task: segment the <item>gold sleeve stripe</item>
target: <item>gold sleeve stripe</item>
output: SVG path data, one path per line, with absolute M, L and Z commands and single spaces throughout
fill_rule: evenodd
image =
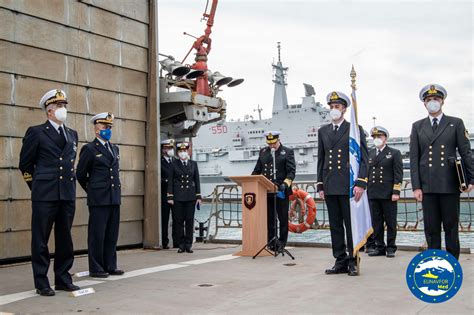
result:
M 401 189 L 401 184 L 394 184 L 393 186 L 393 190 L 397 190 L 400 191 Z
M 284 183 L 286 183 L 288 187 L 292 185 L 292 180 L 287 178 L 287 179 L 284 180 Z
M 32 181 L 32 175 L 27 172 L 26 171 L 23 175 L 24 180 L 27 182 Z
M 167 193 L 167 196 L 175 196 L 173 194 L 169 193 Z
M 366 183 L 368 183 L 368 178 L 357 178 L 357 180 L 362 181 Z

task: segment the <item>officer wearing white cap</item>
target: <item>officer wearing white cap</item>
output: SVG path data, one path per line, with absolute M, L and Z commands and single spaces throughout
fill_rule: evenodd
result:
M 168 179 L 167 198 L 169 203 L 172 205 L 175 216 L 177 230 L 176 235 L 178 242 L 178 253 L 193 253 L 192 247 L 194 228 L 194 219 L 195 209 L 200 209 L 201 201 L 200 182 L 198 166 L 197 162 L 190 159 L 189 151 L 190 145 L 186 142 L 182 142 L 177 144 L 178 158 L 172 161 L 172 167 Z
M 69 271 L 73 264 L 74 258 L 73 244 L 71 234 L 71 229 L 75 211 L 76 187 L 76 180 L 74 172 L 74 164 L 76 157 L 78 138 L 77 132 L 65 126 L 67 115 L 67 96 L 63 90 L 55 89 L 44 94 L 40 101 L 39 106 L 45 111 L 48 120 L 43 124 L 36 126 L 29 127 L 23 139 L 23 145 L 21 149 L 19 167 L 27 184 L 31 190 L 32 210 L 32 222 L 31 226 L 32 238 L 31 242 L 32 254 L 32 263 L 36 292 L 43 296 L 50 296 L 55 295 L 55 291 L 51 288 L 47 275 L 50 262 L 48 243 L 53 224 L 55 228 L 55 289 L 69 291 L 79 290 L 78 286 L 73 285 Z
M 279 235 L 276 249 L 273 243 L 269 244 L 269 248 L 274 251 L 280 251 L 286 246 L 288 235 L 288 218 L 289 196 L 292 192 L 291 186 L 295 177 L 296 169 L 296 165 L 294 155 L 294 150 L 281 144 L 279 131 L 268 131 L 264 133 L 266 140 L 267 146 L 260 150 L 259 157 L 251 175 L 263 175 L 275 184 L 280 193 L 280 197 L 275 198 L 275 192 L 271 192 L 267 194 L 267 223 L 268 241 L 272 240 L 276 235 L 274 223 L 275 218 L 274 213 L 274 208 L 276 208 L 279 224 L 280 235 Z M 275 160 L 275 167 L 273 163 L 273 156 L 272 152 L 274 152 Z M 273 173 L 274 167 L 276 174 Z M 276 207 L 274 206 L 276 199 Z
M 457 150 L 464 163 L 468 186 L 466 191 L 470 193 L 474 184 L 474 169 L 468 133 L 462 119 L 444 114 L 442 109 L 447 95 L 446 89 L 437 84 L 429 84 L 421 89 L 419 96 L 428 112 L 428 117 L 424 118 L 413 123 L 410 138 L 410 166 L 412 186 L 415 198 L 422 203 L 425 235 L 429 249 L 441 249 L 441 224 L 445 233 L 446 250 L 459 259 L 460 249 L 458 230 L 460 202 L 460 190 L 455 165 Z
M 119 232 L 121 196 L 121 185 L 119 173 L 119 167 L 120 155 L 118 146 L 110 143 L 114 119 L 114 115 L 108 112 L 104 112 L 94 116 L 90 120 L 94 127 L 95 139 L 82 147 L 77 168 L 77 178 L 81 186 L 87 194 L 87 202 L 89 209 L 88 236 L 88 251 L 89 273 L 90 277 L 105 278 L 111 275 L 121 275 L 125 272 L 117 268 L 117 259 L 116 248 Z
M 325 271 L 326 274 L 333 274 L 346 273 L 351 276 L 357 275 L 356 262 L 353 256 L 353 245 L 351 229 L 349 187 L 350 170 L 349 155 L 349 137 L 350 123 L 343 118 L 347 109 L 351 104 L 350 99 L 343 93 L 336 90 L 327 94 L 327 102 L 330 108 L 331 123 L 321 127 L 318 132 L 318 156 L 317 189 L 321 198 L 325 201 L 328 209 L 333 255 L 336 261 L 333 267 Z M 368 169 L 366 140 L 363 128 L 359 126 L 360 131 L 361 157 L 359 172 L 353 189 L 356 202 L 360 199 L 367 186 L 367 180 Z
M 381 126 L 376 126 L 371 129 L 370 133 L 374 140 L 375 147 L 369 150 L 369 169 L 368 194 L 374 231 L 375 248 L 367 253 L 371 256 L 381 256 L 394 257 L 396 252 L 397 214 L 397 202 L 400 197 L 401 186 L 403 178 L 403 169 L 402 156 L 400 151 L 387 145 L 387 140 L 389 136 L 388 130 Z M 387 245 L 384 241 L 384 223 L 387 227 Z
M 167 202 L 167 198 L 168 178 L 170 174 L 172 166 L 172 162 L 175 158 L 174 157 L 174 151 L 175 143 L 174 139 L 166 139 L 161 141 L 161 211 L 162 240 L 162 245 L 163 249 L 169 249 L 168 243 L 169 244 L 168 230 L 170 215 L 171 212 L 172 220 L 172 232 L 173 248 L 179 248 L 179 242 L 177 239 L 176 233 L 177 229 L 176 225 L 176 221 L 171 205 Z

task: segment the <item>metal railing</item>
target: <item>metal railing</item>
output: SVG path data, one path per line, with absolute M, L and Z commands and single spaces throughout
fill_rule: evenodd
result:
M 241 192 L 240 187 L 234 184 L 228 184 L 224 185 L 217 185 L 214 189 L 213 193 L 205 198 L 211 207 L 209 217 L 206 221 L 207 226 L 205 239 L 210 240 L 214 239 L 220 229 L 237 228 L 242 228 Z M 402 184 L 401 197 L 398 202 L 397 225 L 399 231 L 423 231 L 423 212 L 420 203 L 413 197 L 410 180 L 404 180 Z M 316 182 L 310 181 L 293 182 L 294 186 L 309 193 L 316 203 L 317 212 L 316 221 L 312 224 L 311 229 L 329 229 L 329 218 L 325 202 L 317 196 Z M 462 232 L 473 232 L 472 228 L 474 219 L 472 210 L 474 206 L 470 194 L 463 193 L 461 196 L 461 204 L 459 230 Z M 304 216 L 298 215 L 295 220 L 301 222 L 304 220 Z M 297 211 L 299 207 L 297 202 L 296 207 Z M 302 213 L 300 210 L 296 213 Z

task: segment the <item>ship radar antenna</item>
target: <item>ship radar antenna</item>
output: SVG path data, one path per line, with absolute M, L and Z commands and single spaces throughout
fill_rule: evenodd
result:
M 281 42 L 277 42 L 278 56 L 278 61 L 281 62 Z
M 258 108 L 253 110 L 254 112 L 258 111 L 259 119 L 260 120 L 262 120 L 261 113 L 263 109 L 263 107 L 262 109 L 258 103 L 257 107 Z

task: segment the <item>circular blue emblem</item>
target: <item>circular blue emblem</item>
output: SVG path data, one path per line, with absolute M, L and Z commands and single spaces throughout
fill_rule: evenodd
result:
M 461 286 L 463 277 L 461 265 L 456 258 L 446 251 L 435 249 L 430 249 L 418 254 L 412 259 L 407 268 L 406 275 L 406 279 L 409 290 L 418 298 L 424 302 L 435 303 L 439 303 L 444 302 L 452 298 L 459 290 Z

